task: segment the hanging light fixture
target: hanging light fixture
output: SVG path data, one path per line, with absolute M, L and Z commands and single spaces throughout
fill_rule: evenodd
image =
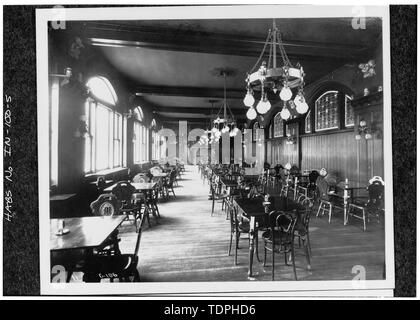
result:
M 302 67 L 299 63 L 295 66 L 292 65 L 287 55 L 282 42 L 281 35 L 276 25 L 275 20 L 273 20 L 273 28 L 269 30 L 264 46 L 259 58 L 246 77 L 247 88 L 247 92 L 244 99 L 244 105 L 250 108 L 247 112 L 247 117 L 250 121 L 256 118 L 256 112 L 263 114 L 267 113 L 272 107 L 267 95 L 270 91 L 276 94 L 279 92 L 278 97 L 285 102 L 292 101 L 293 89 L 298 88 L 298 92 L 294 100 L 294 105 L 290 104 L 292 109 L 296 105 L 296 112 L 303 114 L 309 110 L 303 95 L 304 79 L 305 74 Z M 288 120 L 291 114 L 286 104 L 284 104 L 282 112 L 282 119 Z M 255 100 L 253 94 L 257 91 L 261 92 L 261 98 L 256 107 L 256 111 L 253 107 Z M 269 57 L 268 62 L 264 61 L 260 64 L 262 58 L 267 48 L 269 48 L 268 53 Z M 277 50 L 279 50 L 282 65 L 278 65 L 277 56 Z M 259 69 L 255 70 L 259 64 Z
M 216 139 L 215 138 L 216 143 L 219 140 L 222 133 L 229 133 L 229 136 L 236 136 L 237 132 L 239 131 L 236 126 L 236 122 L 232 112 L 227 102 L 226 91 L 226 80 L 227 74 L 226 70 L 221 70 L 219 75 L 224 77 L 224 96 L 223 103 L 216 116 L 216 118 L 213 122 L 213 127 L 212 132 Z M 244 102 L 250 103 L 250 101 L 254 99 L 251 93 L 250 97 L 248 94 L 245 98 Z M 232 132 L 235 132 L 231 135 Z M 236 128 L 237 130 L 233 130 Z

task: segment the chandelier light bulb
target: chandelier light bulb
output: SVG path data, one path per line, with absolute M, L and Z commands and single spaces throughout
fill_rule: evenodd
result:
M 298 104 L 296 108 L 297 112 L 301 114 L 303 114 L 307 112 L 309 108 L 308 103 L 307 105 L 306 101 L 302 101 L 304 102 Z
M 289 119 L 290 115 L 291 115 L 289 110 L 287 109 L 289 108 L 284 107 L 283 108 L 280 114 L 281 118 L 285 120 Z
M 213 133 L 215 133 L 219 130 L 215 127 L 213 127 L 212 130 Z
M 220 138 L 221 134 L 221 133 L 218 129 L 215 133 L 215 135 L 216 139 Z
M 252 107 L 255 101 L 255 100 L 250 90 L 249 90 L 246 95 L 243 101 L 244 105 L 248 107 Z
M 356 140 L 360 140 L 361 139 L 361 135 L 359 134 L 358 133 L 355 137 Z
M 292 97 L 292 92 L 290 88 L 286 86 L 284 86 L 281 90 L 279 96 L 282 99 L 280 100 L 286 101 L 290 100 Z
M 247 111 L 246 115 L 249 120 L 253 120 L 257 117 L 257 113 L 255 109 L 252 107 Z

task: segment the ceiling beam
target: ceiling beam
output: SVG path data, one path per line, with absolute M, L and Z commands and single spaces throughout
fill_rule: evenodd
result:
M 109 22 L 87 22 L 84 27 L 83 34 L 91 45 L 100 46 L 125 47 L 138 47 L 163 50 L 195 52 L 258 57 L 263 49 L 265 39 L 248 36 L 243 36 L 206 32 L 206 33 L 190 30 L 181 33 L 179 29 L 160 28 L 148 26 L 135 26 L 121 23 Z M 362 46 L 311 41 L 283 40 L 283 44 L 290 59 L 298 61 L 312 60 L 311 61 L 330 59 L 337 60 L 347 60 L 360 58 L 368 48 Z
M 158 113 L 165 112 L 172 112 L 181 113 L 196 114 L 213 115 L 218 114 L 219 110 L 223 111 L 223 109 L 221 109 L 221 103 L 217 103 L 219 104 L 214 104 L 214 108 L 208 107 L 177 107 L 179 106 L 173 107 L 169 106 L 161 107 L 154 107 L 154 112 Z M 241 108 L 234 108 L 230 107 L 231 112 L 235 115 L 238 114 L 242 114 L 246 112 L 246 110 L 244 106 L 239 107 Z M 227 108 L 227 113 L 229 113 L 229 111 Z
M 133 90 L 136 92 L 136 96 L 140 97 L 143 96 L 169 96 L 188 97 L 211 98 L 216 98 L 223 99 L 224 95 L 223 89 L 213 88 L 184 87 L 174 86 L 145 86 L 138 86 Z M 246 93 L 243 89 L 239 90 L 231 89 L 227 89 L 226 95 L 228 99 L 243 99 Z

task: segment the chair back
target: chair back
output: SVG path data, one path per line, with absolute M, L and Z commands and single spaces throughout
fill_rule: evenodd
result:
M 280 240 L 283 243 L 289 243 L 293 240 L 297 217 L 287 212 L 282 211 L 278 210 L 274 210 L 269 213 L 268 220 L 268 224 L 271 231 L 274 236 L 276 231 L 279 232 Z
M 368 206 L 380 207 L 383 204 L 384 186 L 380 181 L 373 181 L 368 187 L 369 198 L 368 202 Z
M 144 173 L 140 173 L 138 174 L 131 180 L 135 183 L 145 183 L 150 182 L 150 178 Z
M 101 176 L 97 178 L 96 185 L 98 189 L 104 189 L 106 186 L 106 182 L 104 177 L 102 176 Z
M 118 201 L 128 204 L 132 201 L 132 196 L 135 191 L 136 191 L 135 187 L 131 185 L 128 181 L 120 181 L 122 182 L 118 182 L 116 186 L 112 189 L 112 192 L 116 197 Z
M 163 172 L 162 168 L 159 166 L 155 166 L 151 168 L 150 171 L 150 172 L 152 175 L 159 174 Z
M 90 207 L 93 215 L 98 216 L 112 216 L 119 213 L 119 208 L 117 198 L 112 194 L 102 194 L 94 201 L 90 204 Z

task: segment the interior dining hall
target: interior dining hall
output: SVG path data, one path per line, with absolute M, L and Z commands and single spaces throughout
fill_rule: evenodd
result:
M 385 188 L 387 184 L 384 163 L 383 42 L 382 18 L 367 16 L 362 25 L 355 25 L 353 18 L 278 18 L 273 11 L 273 18 L 243 18 L 104 20 L 68 20 L 64 28 L 48 25 L 49 153 L 49 246 L 51 283 L 57 281 L 58 270 L 63 270 L 67 283 L 285 281 L 352 280 L 362 270 L 366 280 L 385 280 Z

